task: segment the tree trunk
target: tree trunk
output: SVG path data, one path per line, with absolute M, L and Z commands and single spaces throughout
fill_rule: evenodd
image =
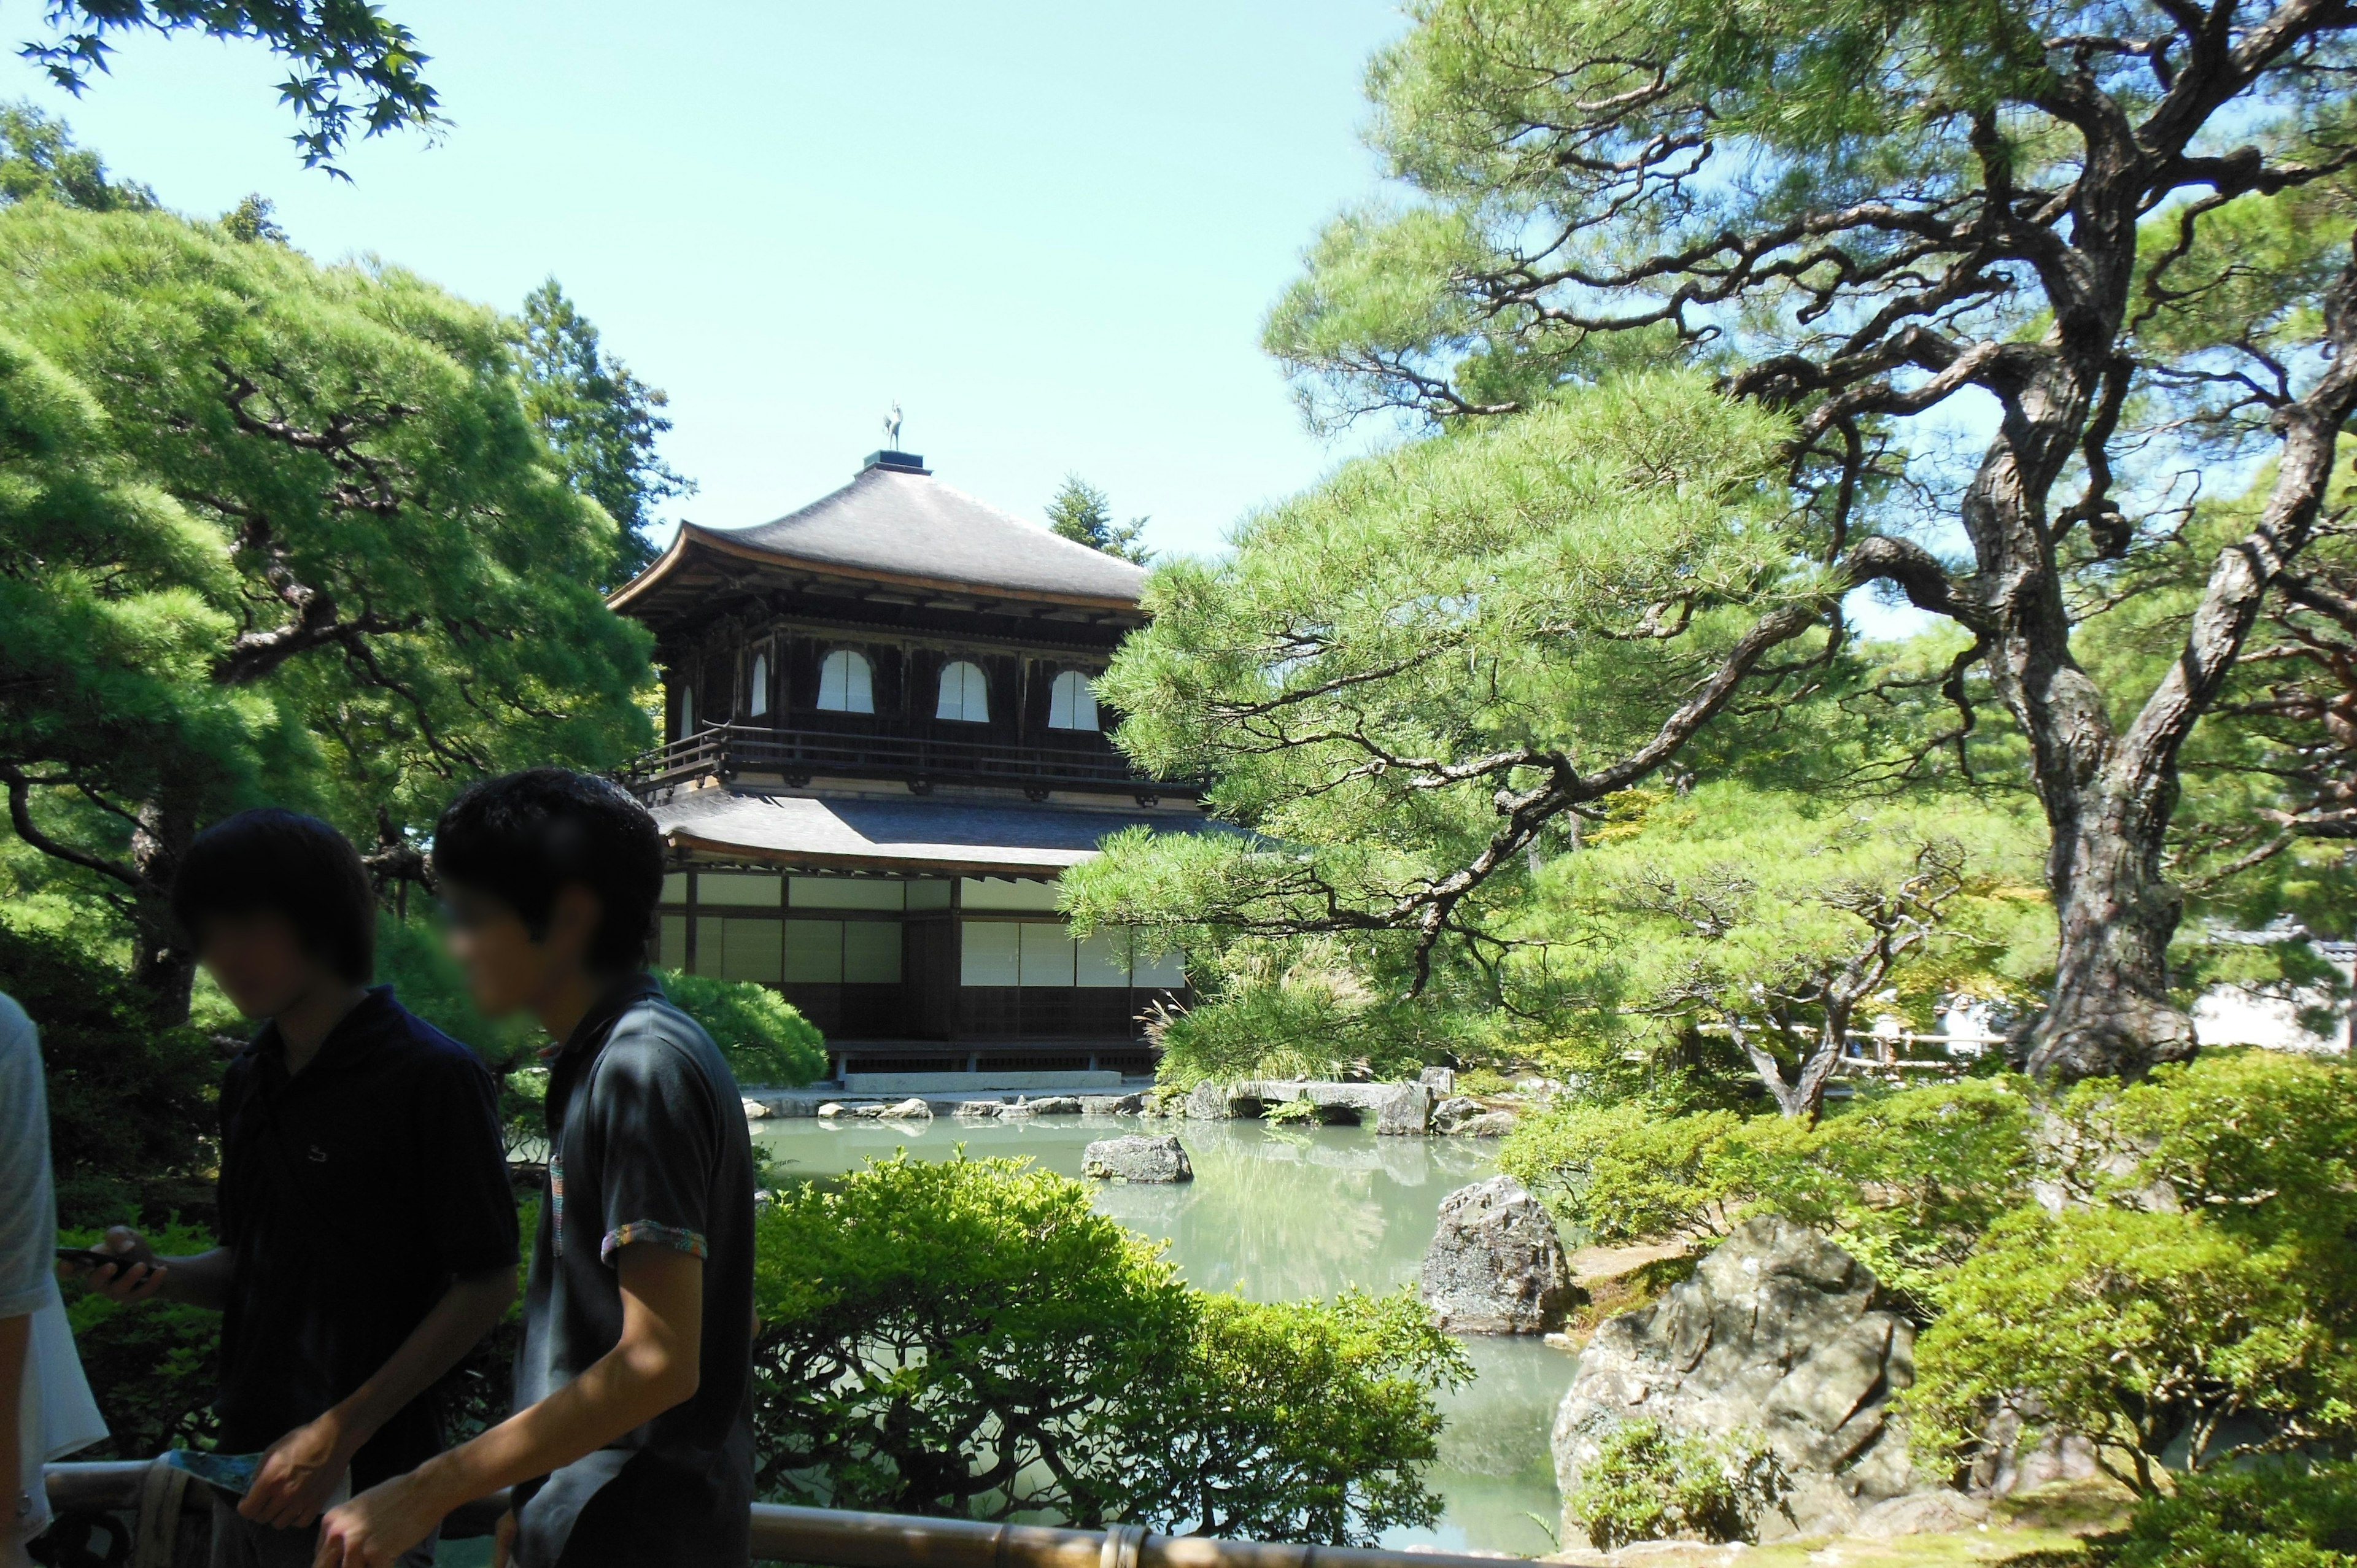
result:
M 1786 1080 L 1782 1065 L 1774 1054 L 1755 1042 L 1740 1022 L 1730 1020 L 1731 1034 L 1778 1104 L 1781 1115 L 1814 1124 L 1822 1113 L 1824 1099 L 1834 1069 L 1838 1066 L 1846 1036 L 1846 1018 L 1837 1024 L 1830 1023 L 1821 1031 L 1817 1043 L 1803 1055 L 1791 1081 Z
M 195 814 L 187 802 L 167 796 L 142 807 L 132 846 L 134 865 L 147 886 L 135 899 L 133 979 L 149 996 L 149 1020 L 160 1027 L 177 1027 L 188 1022 L 197 958 L 170 914 L 167 894 L 195 832 Z
M 2197 1050 L 2193 1023 L 2168 996 L 2167 949 L 2181 917 L 2182 897 L 2161 873 L 2160 856 L 2169 811 L 2149 812 L 2115 793 L 2090 789 L 2068 819 L 2056 824 L 2047 873 L 2056 908 L 2059 941 L 2055 983 L 2050 1007 L 2032 1033 L 2029 1071 L 2067 1082 L 2099 1076 L 2136 1079 L 2160 1063 L 2189 1059 Z
M 2052 1004 L 2032 1037 L 2031 1069 L 2070 1080 L 2091 1076 L 2138 1077 L 2156 1061 L 2179 1059 L 2194 1047 L 2190 1019 L 2168 1001 L 2165 956 L 2182 903 L 2159 873 L 2160 839 L 2175 798 L 2174 773 L 2133 789 L 2114 777 L 2118 739 L 2103 693 L 2072 654 L 2071 622 L 2051 535 L 2047 499 L 2085 423 L 2100 363 L 2059 347 L 2007 403 L 1999 432 L 1963 500 L 1962 519 L 1976 550 L 1975 591 L 1994 690 L 2029 739 L 2030 772 L 2052 836 L 2046 871 L 2061 941 Z
M 2267 503 L 2251 532 L 2219 552 L 2177 658 L 2124 732 L 2114 729 L 2100 705 L 2085 706 L 2054 739 L 2023 717 L 2033 741 L 2034 773 L 2055 834 L 2048 865 L 2061 936 L 2052 1006 L 2032 1034 L 2029 1069 L 2067 1081 L 2093 1076 L 2137 1077 L 2159 1063 L 2190 1058 L 2197 1047 L 2191 1020 L 2168 1000 L 2167 948 L 2181 916 L 2182 899 L 2160 871 L 2165 837 L 2179 795 L 2178 756 L 2196 724 L 2216 701 L 2271 587 L 2310 540 L 2331 479 L 2340 430 L 2357 410 L 2357 255 L 2323 297 L 2330 358 L 2314 388 L 2275 415 L 2284 441 Z M 2062 688 L 2072 679 L 2093 693 L 2064 646 L 2049 677 Z

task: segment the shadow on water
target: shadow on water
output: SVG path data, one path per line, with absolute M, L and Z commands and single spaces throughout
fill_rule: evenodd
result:
M 1134 1230 L 1168 1242 L 1172 1259 L 1194 1284 L 1272 1300 L 1329 1295 L 1346 1285 L 1385 1291 L 1415 1278 L 1446 1193 L 1494 1173 L 1494 1142 L 1379 1138 L 1365 1127 L 1273 1128 L 1259 1122 L 1164 1122 L 1055 1117 L 1017 1122 L 939 1121 L 925 1124 L 770 1120 L 756 1128 L 764 1153 L 785 1176 L 823 1181 L 905 1147 L 916 1158 L 942 1158 L 962 1143 L 971 1156 L 1028 1155 L 1045 1168 L 1078 1176 L 1086 1143 L 1122 1132 L 1178 1133 L 1198 1178 L 1174 1187 L 1101 1185 L 1096 1207 Z M 1571 1379 L 1572 1357 L 1529 1338 L 1473 1337 L 1467 1347 L 1479 1374 L 1471 1385 L 1442 1399 L 1448 1423 L 1432 1482 L 1447 1509 L 1436 1528 L 1389 1532 L 1385 1545 L 1427 1544 L 1529 1554 L 1549 1552 L 1559 1509 L 1546 1442 L 1554 1409 Z

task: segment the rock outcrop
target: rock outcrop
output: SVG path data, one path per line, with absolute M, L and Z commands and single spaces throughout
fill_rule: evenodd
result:
M 1134 1135 L 1093 1141 L 1084 1148 L 1083 1175 L 1097 1178 L 1142 1183 L 1174 1183 L 1192 1180 L 1194 1173 L 1186 1152 L 1178 1137 Z
M 1910 1466 L 1904 1431 L 1886 1416 L 1889 1398 L 1912 1381 L 1913 1326 L 1885 1305 L 1873 1273 L 1828 1239 L 1779 1218 L 1765 1215 L 1748 1221 L 1659 1303 L 1606 1321 L 1580 1355 L 1574 1380 L 1557 1412 L 1552 1441 L 1558 1482 L 1567 1494 L 1596 1456 L 1600 1440 L 1621 1422 L 1646 1417 L 1715 1436 L 1753 1432 L 1765 1438 L 1793 1484 L 1781 1513 L 1759 1521 L 1762 1536 L 1850 1529 L 1865 1509 L 1909 1491 Z
M 1419 1294 L 1441 1328 L 1462 1334 L 1544 1334 L 1560 1326 L 1568 1310 L 1582 1298 L 1550 1215 L 1517 1179 L 1501 1175 L 1449 1194 L 1440 1204 L 1437 1228 L 1420 1271 Z

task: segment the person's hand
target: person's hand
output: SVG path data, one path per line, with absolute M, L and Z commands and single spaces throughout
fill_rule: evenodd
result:
M 413 1471 L 387 1480 L 327 1512 L 320 1521 L 314 1568 L 393 1568 L 402 1553 L 417 1545 L 439 1522 L 445 1512 Z
M 510 1568 L 518 1522 L 516 1513 L 511 1509 L 501 1514 L 495 1527 L 491 1562 L 491 1568 Z
M 118 1226 L 111 1228 L 93 1250 L 123 1258 L 123 1263 L 94 1265 L 60 1262 L 60 1270 L 82 1280 L 89 1287 L 116 1302 L 139 1302 L 154 1296 L 160 1289 L 169 1271 L 160 1263 L 145 1239 L 130 1227 Z
M 279 1530 L 308 1527 L 316 1520 L 339 1485 L 361 1441 L 332 1412 L 286 1433 L 265 1451 L 253 1485 L 236 1509 L 242 1517 Z

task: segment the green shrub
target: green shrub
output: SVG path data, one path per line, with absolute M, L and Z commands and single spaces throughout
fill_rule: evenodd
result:
M 2060 1108 L 2065 1137 L 2053 1177 L 2084 1200 L 2140 1205 L 2147 1189 L 2165 1187 L 2170 1201 L 2261 1247 L 2291 1249 L 2309 1289 L 2338 1321 L 2357 1318 L 2357 1070 L 2345 1063 L 2255 1050 L 2207 1053 L 2190 1064 L 2163 1068 L 2134 1087 L 2081 1086 Z
M 1990 1224 L 2026 1201 L 2038 1156 L 2032 1135 L 2042 1113 L 2029 1080 L 2008 1075 L 1900 1090 L 1864 1090 L 1809 1133 L 1799 1133 L 1767 1118 L 1744 1124 L 1721 1164 L 1728 1180 L 1756 1205 L 1830 1232 L 1924 1316 L 1935 1310 L 1945 1281 L 1975 1251 Z
M 1989 1408 L 2031 1395 L 2042 1428 L 2081 1435 L 2095 1446 L 2097 1464 L 2146 1496 L 2158 1492 L 2161 1455 L 2180 1445 L 2186 1467 L 2195 1470 L 2244 1451 L 2349 1436 L 2357 1427 L 2357 1355 L 2314 1310 L 2297 1251 L 2256 1248 L 2201 1215 L 2106 1208 L 2069 1208 L 2057 1215 L 2032 1207 L 2006 1217 L 1944 1287 L 1944 1312 L 1916 1342 L 1918 1382 L 1901 1397 L 1923 1449 L 1968 1449 Z M 2232 1439 L 2238 1427 L 2252 1434 L 2251 1445 Z
M 2357 1568 L 2357 1465 L 2345 1464 L 2285 1465 L 2187 1477 L 2172 1497 L 2148 1498 L 2138 1507 L 2126 1530 L 2090 1543 L 2090 1568 Z
M 1637 1541 L 1691 1536 L 1717 1543 L 1756 1539 L 1758 1520 L 1784 1498 L 1789 1486 L 1776 1458 L 1757 1437 L 1725 1442 L 1668 1427 L 1656 1420 L 1640 1419 L 1619 1423 L 1599 1444 L 1599 1453 L 1565 1498 L 1566 1516 L 1584 1529 L 1595 1548 L 1609 1551 Z
M 51 1122 L 51 1151 L 61 1223 L 81 1224 L 138 1217 L 159 1222 L 174 1202 L 197 1208 L 211 1200 L 206 1179 L 222 1060 L 212 1044 L 193 1028 L 156 1028 L 145 1016 L 145 1000 L 118 968 L 57 934 L 23 930 L 0 923 L 0 989 L 16 999 L 39 1029 Z
M 827 1065 L 823 1034 L 778 993 L 758 983 L 728 981 L 667 969 L 658 974 L 667 998 L 703 1026 L 723 1051 L 740 1086 L 799 1087 L 824 1076 Z
M 1727 1158 L 1729 1138 L 1743 1124 L 1738 1117 L 1722 1110 L 1665 1118 L 1641 1105 L 1604 1106 L 1574 1104 L 1521 1120 L 1500 1151 L 1500 1166 L 1532 1188 L 1566 1224 L 1598 1244 L 1615 1244 L 1695 1230 L 1724 1231 L 1742 1197 Z
M 219 1313 L 199 1307 L 157 1302 L 119 1305 L 92 1291 L 70 1289 L 66 1310 L 84 1371 L 111 1434 L 105 1443 L 75 1457 L 148 1458 L 172 1446 L 210 1447 L 216 1424 L 210 1407 L 218 1387 Z M 158 1253 L 187 1256 L 218 1245 L 210 1231 L 171 1219 L 145 1232 Z M 61 1245 L 91 1246 L 102 1238 L 104 1226 L 59 1231 Z
M 856 1172 L 831 1191 L 805 1186 L 764 1209 L 759 1236 L 756 1423 L 760 1486 L 767 1497 L 828 1506 L 990 1518 L 1040 1511 L 1088 1528 L 1114 1520 L 1276 1540 L 1363 1543 L 1391 1525 L 1431 1523 L 1439 1505 L 1421 1478 L 1437 1453 L 1434 1389 L 1468 1376 L 1461 1352 L 1407 1295 L 1272 1305 L 1190 1290 L 1157 1249 L 1092 1209 L 1087 1187 L 1015 1160 L 913 1162 L 902 1157 Z

